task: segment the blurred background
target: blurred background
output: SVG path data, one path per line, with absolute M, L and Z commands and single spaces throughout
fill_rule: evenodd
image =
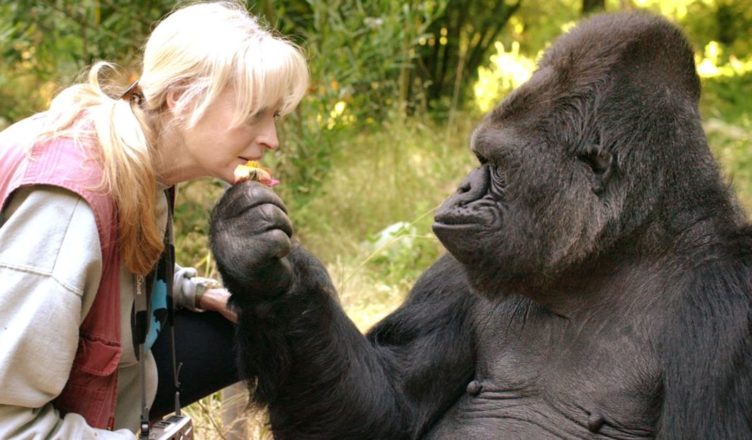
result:
M 308 94 L 297 111 L 279 124 L 282 147 L 264 162 L 283 183 L 276 188 L 288 206 L 299 240 L 323 260 L 330 271 L 349 315 L 364 331 L 399 304 L 419 274 L 444 251 L 430 231 L 434 209 L 475 164 L 467 146 L 470 132 L 486 111 L 531 75 L 537 59 L 553 39 L 590 13 L 642 8 L 664 15 L 682 27 L 695 48 L 696 62 L 703 86 L 701 113 L 711 148 L 748 213 L 752 210 L 752 0 L 406 0 L 265 0 L 248 3 L 249 10 L 305 49 L 313 79 Z M 138 78 L 140 50 L 156 21 L 177 6 L 173 0 L 79 0 L 17 1 L 0 0 L 0 129 L 46 107 L 53 95 L 79 79 L 86 67 L 101 59 L 116 63 L 123 71 L 122 85 Z M 208 213 L 224 189 L 219 181 L 206 180 L 180 185 L 176 210 L 177 258 L 181 264 L 195 266 L 205 275 L 216 276 L 206 237 Z M 205 399 L 187 409 L 197 422 L 197 439 L 262 438 L 268 436 L 263 413 L 243 411 L 246 393 L 238 386 Z

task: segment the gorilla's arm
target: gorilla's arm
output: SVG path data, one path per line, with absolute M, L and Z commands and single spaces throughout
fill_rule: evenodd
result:
M 472 298 L 456 280 L 462 279 L 457 266 L 446 258 L 430 270 L 415 287 L 408 302 L 378 325 L 364 338 L 339 306 L 323 267 L 298 246 L 289 257 L 295 272 L 295 282 L 290 291 L 275 299 L 254 304 L 239 304 L 239 348 L 249 370 L 241 372 L 248 378 L 257 378 L 258 384 L 254 398 L 257 402 L 269 405 L 271 423 L 278 438 L 336 438 L 383 439 L 416 438 L 462 392 L 473 371 L 473 351 L 468 312 Z
M 379 324 L 364 337 L 343 312 L 327 274 L 321 264 L 300 246 L 294 245 L 287 256 L 262 262 L 253 250 L 269 248 L 262 236 L 275 228 L 264 226 L 265 222 L 275 223 L 276 210 L 267 207 L 278 203 L 260 188 L 251 188 L 251 196 L 242 195 L 242 189 L 232 188 L 215 210 L 212 223 L 212 244 L 224 282 L 233 295 L 231 301 L 239 316 L 237 335 L 243 375 L 255 389 L 254 401 L 269 406 L 270 419 L 276 438 L 313 439 L 387 439 L 416 438 L 424 432 L 463 391 L 474 370 L 474 352 L 470 311 L 478 298 L 471 294 L 460 265 L 452 257 L 444 257 L 424 274 L 413 289 L 407 302 Z M 232 208 L 233 204 L 251 206 L 238 209 Z M 268 212 L 255 218 L 265 208 Z
M 367 337 L 373 348 L 383 353 L 397 389 L 409 406 L 407 425 L 410 429 L 410 438 L 417 438 L 464 392 L 475 371 L 476 353 L 473 316 L 477 313 L 477 305 L 482 299 L 471 292 L 460 264 L 452 256 L 445 256 L 430 268 L 415 285 L 407 301 L 397 310 L 368 332 Z

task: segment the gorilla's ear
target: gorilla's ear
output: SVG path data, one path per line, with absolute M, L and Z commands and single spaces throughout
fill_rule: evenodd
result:
M 589 143 L 578 156 L 578 159 L 588 165 L 590 173 L 591 189 L 596 195 L 600 195 L 604 191 L 607 184 L 613 174 L 613 170 L 615 167 L 615 156 L 607 150 L 599 143 Z

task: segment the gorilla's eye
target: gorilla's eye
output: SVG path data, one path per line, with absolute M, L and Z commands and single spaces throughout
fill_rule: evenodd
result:
M 615 156 L 610 152 L 605 150 L 599 145 L 590 145 L 586 147 L 585 151 L 577 155 L 578 159 L 587 165 L 591 172 L 590 177 L 593 193 L 597 195 L 601 195 L 605 189 L 612 176 L 615 163 Z
M 584 145 L 581 151 L 578 155 L 578 159 L 588 165 L 595 174 L 602 174 L 609 168 L 612 163 L 612 154 L 604 148 L 601 142 L 600 133 L 596 131 L 589 140 Z
M 489 166 L 489 171 L 492 182 L 494 187 L 500 189 L 504 188 L 506 185 L 506 179 L 504 173 L 501 172 L 497 166 Z
M 578 158 L 582 161 L 589 165 L 593 172 L 597 174 L 600 174 L 606 171 L 609 167 L 611 165 L 612 157 L 610 153 L 606 151 L 592 151 L 592 152 L 584 154 L 579 155 Z
M 478 161 L 479 161 L 480 165 L 484 165 L 489 162 L 487 158 L 478 152 L 476 151 L 474 151 L 474 153 Z

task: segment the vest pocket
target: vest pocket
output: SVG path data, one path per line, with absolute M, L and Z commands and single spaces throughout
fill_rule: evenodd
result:
M 78 347 L 69 378 L 62 392 L 55 400 L 53 404 L 63 415 L 70 412 L 82 415 L 90 426 L 105 429 L 112 429 L 114 425 L 114 415 L 116 403 L 117 383 L 117 370 L 121 355 L 120 343 L 109 343 L 99 338 L 81 334 Z
M 107 343 L 101 339 L 81 334 L 78 349 L 73 366 L 74 371 L 77 368 L 84 372 L 98 376 L 108 376 L 114 373 L 118 367 L 121 356 L 121 348 L 119 343 Z

